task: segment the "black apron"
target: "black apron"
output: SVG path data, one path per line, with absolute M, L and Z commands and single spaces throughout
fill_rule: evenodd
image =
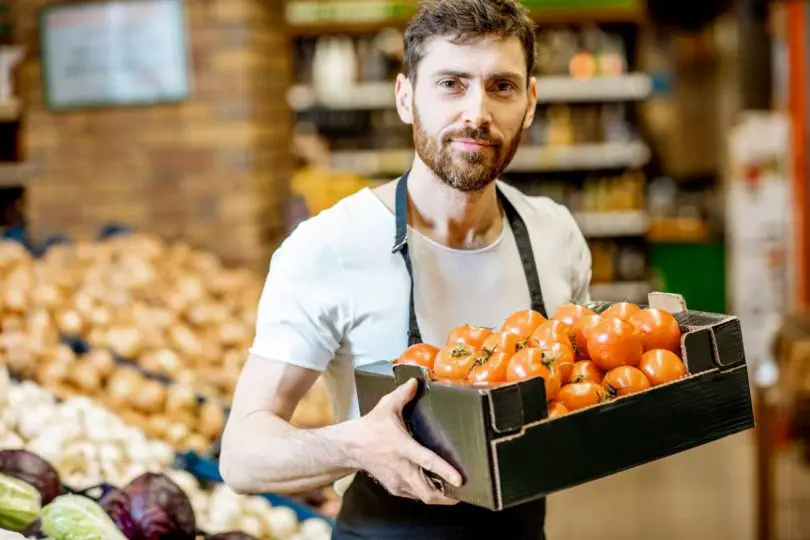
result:
M 496 512 L 464 503 L 449 506 L 427 505 L 420 501 L 394 496 L 362 470 L 357 474 L 344 496 L 340 512 L 333 530 L 332 540 L 463 540 L 497 538 L 512 540 L 545 540 L 544 528 L 546 509 L 545 498 Z M 528 232 L 525 223 L 509 200 L 498 190 L 498 198 L 514 236 L 527 280 L 532 309 L 547 316 Z M 402 254 L 410 279 L 408 345 L 422 342 L 414 304 L 413 268 L 407 242 L 407 215 L 408 207 L 407 188 L 408 170 L 397 184 L 395 208 L 396 237 L 393 251 Z

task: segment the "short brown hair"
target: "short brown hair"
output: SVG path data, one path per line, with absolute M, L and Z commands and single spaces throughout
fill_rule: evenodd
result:
M 469 39 L 489 35 L 496 35 L 502 38 L 517 37 L 522 45 L 526 56 L 527 82 L 533 72 L 535 63 L 535 25 L 525 9 L 518 0 L 424 0 L 418 12 L 407 27 L 404 38 L 404 67 L 409 78 L 415 82 L 417 68 L 424 55 L 425 44 L 431 38 L 439 36 L 451 36 L 454 42 L 461 43 Z

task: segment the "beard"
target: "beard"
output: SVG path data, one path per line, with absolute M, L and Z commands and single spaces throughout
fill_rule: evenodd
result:
M 414 144 L 416 154 L 437 176 L 445 184 L 461 192 L 472 192 L 481 191 L 498 178 L 513 159 L 521 142 L 521 131 L 510 139 L 504 140 L 494 137 L 486 127 L 476 128 L 466 128 L 446 134 L 438 140 L 430 136 L 423 128 L 418 109 L 414 106 Z M 452 139 L 472 139 L 486 142 L 495 145 L 482 152 L 467 152 L 454 150 L 451 146 Z M 525 112 L 520 126 L 525 119 Z

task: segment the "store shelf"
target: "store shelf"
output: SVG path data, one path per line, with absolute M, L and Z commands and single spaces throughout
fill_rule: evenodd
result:
M 645 211 L 614 211 L 592 212 L 576 212 L 574 216 L 584 236 L 591 238 L 600 238 L 638 236 L 644 236 L 649 228 L 649 218 Z
M 600 283 L 592 283 L 590 290 L 592 299 L 598 301 L 627 301 L 637 303 L 646 303 L 648 300 L 648 295 L 652 290 L 652 284 L 646 281 L 639 281 L 637 282 L 622 282 Z
M 633 168 L 644 166 L 650 158 L 650 151 L 647 145 L 641 142 L 629 143 L 604 143 L 569 146 L 520 147 L 508 169 L 509 172 L 534 172 L 576 170 L 596 170 L 628 167 Z M 389 173 L 399 174 L 411 165 L 413 158 L 413 149 L 389 149 L 382 150 L 337 151 L 332 154 L 332 167 L 337 170 L 348 171 L 371 176 Z
M 29 173 L 29 169 L 26 165 L 18 164 L 0 164 L 0 189 L 5 188 L 23 187 L 27 184 Z
M 19 100 L 15 99 L 0 101 L 0 122 L 12 122 L 18 120 L 20 116 L 21 108 Z
M 577 79 L 565 76 L 538 77 L 538 103 L 555 103 L 635 101 L 645 99 L 650 95 L 652 86 L 650 77 L 645 74 L 635 73 L 614 77 L 600 77 L 589 79 Z M 321 107 L 334 110 L 363 110 L 386 109 L 395 107 L 394 83 L 389 81 L 361 83 L 321 97 L 311 86 L 299 85 L 292 87 L 288 93 L 288 103 L 293 110 L 300 112 L 315 107 Z

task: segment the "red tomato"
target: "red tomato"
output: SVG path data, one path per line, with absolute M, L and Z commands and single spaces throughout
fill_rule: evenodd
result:
M 687 375 L 687 370 L 683 361 L 675 354 L 669 350 L 661 349 L 653 349 L 644 353 L 639 368 L 647 377 L 653 386 L 656 386 L 680 379 Z
M 492 333 L 484 342 L 481 348 L 486 351 L 491 352 L 503 352 L 510 356 L 517 352 L 519 340 L 519 338 L 516 334 L 508 332 L 498 332 L 496 333 Z
M 506 372 L 509 361 L 512 355 L 500 352 L 489 353 L 485 351 L 478 355 L 473 367 L 466 378 L 473 383 L 493 383 L 506 382 Z
M 546 392 L 546 400 L 550 401 L 554 399 L 561 385 L 561 380 L 559 372 L 552 367 L 547 367 L 544 354 L 541 350 L 534 348 L 524 348 L 517 352 L 510 360 L 507 368 L 506 377 L 507 382 L 514 382 L 527 380 L 536 377 L 541 377 L 544 379 Z
M 570 382 L 574 383 L 586 381 L 590 381 L 601 384 L 604 377 L 604 373 L 596 364 L 589 360 L 583 360 L 575 362 L 570 377 Z
M 435 359 L 434 364 L 434 373 L 436 378 L 442 380 L 446 379 L 459 381 L 465 379 L 474 365 L 476 360 L 478 351 L 463 342 L 446 346 L 440 350 Z
M 569 411 L 573 411 L 601 403 L 606 399 L 606 393 L 604 387 L 592 381 L 585 381 L 581 382 L 568 384 L 562 387 L 558 393 L 556 399 L 566 407 Z
M 492 334 L 492 330 L 488 328 L 469 325 L 463 325 L 455 328 L 449 336 L 446 344 L 451 345 L 459 343 L 464 343 L 476 349 L 481 349 L 486 339 Z
M 393 364 L 407 364 L 420 366 L 428 369 L 433 370 L 435 358 L 439 351 L 439 349 L 431 345 L 423 343 L 419 343 L 411 346 L 406 349 Z
M 551 419 L 557 418 L 563 416 L 569 412 L 567 408 L 561 403 L 557 401 L 553 401 L 548 404 L 548 418 Z
M 542 343 L 547 342 L 560 342 L 572 347 L 571 336 L 572 332 L 572 328 L 562 322 L 554 320 L 542 322 L 532 334 L 530 338 Z
M 607 371 L 623 365 L 637 366 L 640 362 L 643 351 L 641 337 L 632 325 L 617 318 L 607 318 L 592 328 L 587 339 L 587 346 L 590 358 L 602 371 Z
M 635 367 L 624 365 L 613 369 L 606 374 L 603 380 L 603 385 L 607 390 L 609 395 L 613 397 L 619 397 L 643 391 L 651 388 L 651 383 L 643 372 Z
M 575 352 L 579 358 L 588 359 L 587 339 L 592 328 L 601 322 L 604 319 L 599 315 L 594 313 L 582 316 L 573 327 L 573 337 Z
M 552 317 L 552 320 L 556 320 L 564 323 L 570 327 L 574 327 L 579 319 L 584 316 L 594 314 L 594 312 L 584 306 L 575 304 L 564 304 L 558 308 L 558 309 Z
M 539 342 L 538 348 L 543 354 L 546 365 L 553 368 L 559 372 L 561 383 L 564 384 L 570 381 L 570 377 L 575 363 L 575 358 L 573 350 L 569 345 L 559 342 Z
M 602 318 L 609 318 L 613 317 L 618 318 L 626 322 L 629 322 L 631 317 L 641 310 L 638 305 L 627 302 L 621 302 L 612 305 L 602 313 Z
M 528 339 L 537 327 L 546 320 L 540 313 L 532 310 L 521 310 L 510 315 L 505 321 L 501 330 L 502 333 L 513 333 L 517 335 L 520 342 Z
M 630 321 L 643 335 L 643 344 L 644 350 L 663 349 L 669 350 L 680 356 L 681 350 L 681 332 L 678 324 L 675 318 L 669 313 L 663 310 L 653 308 L 649 308 L 640 311 L 633 316 Z

